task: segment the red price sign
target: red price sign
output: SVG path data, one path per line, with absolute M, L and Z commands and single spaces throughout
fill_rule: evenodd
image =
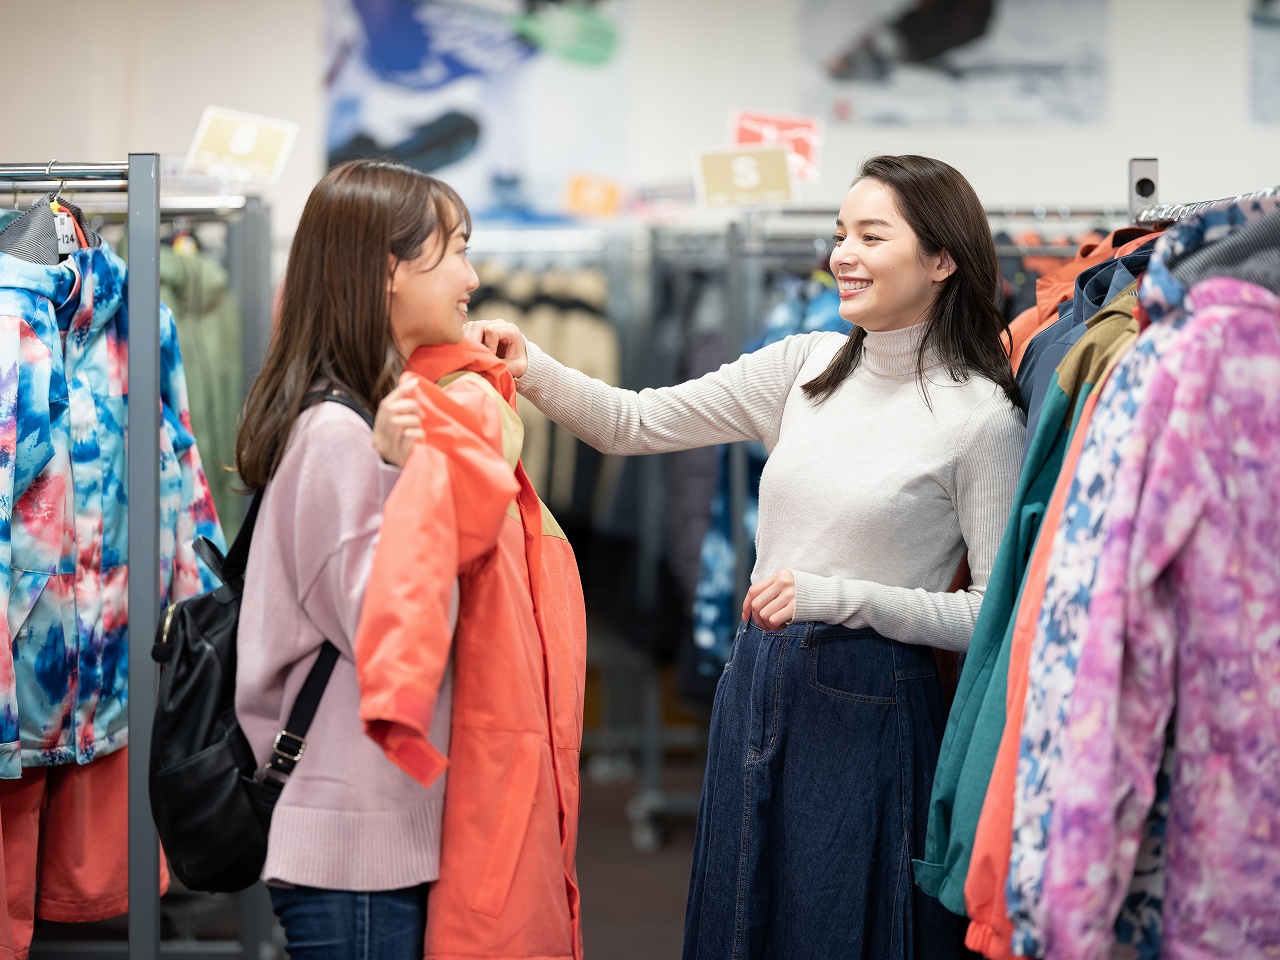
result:
M 788 149 L 793 175 L 799 180 L 811 181 L 819 179 L 819 156 L 822 139 L 822 122 L 819 118 L 738 111 L 731 116 L 731 142 L 735 145 L 777 145 Z

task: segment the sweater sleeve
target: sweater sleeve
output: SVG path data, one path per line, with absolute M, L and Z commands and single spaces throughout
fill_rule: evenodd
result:
M 745 440 L 760 440 L 771 450 L 778 436 L 784 402 L 800 370 L 816 345 L 826 338 L 844 336 L 833 332 L 792 336 L 741 357 L 700 378 L 674 386 L 633 391 L 610 386 L 561 364 L 529 342 L 529 369 L 516 381 L 518 390 L 540 410 L 576 436 L 606 454 L 625 455 L 659 453 Z
M 952 497 L 969 558 L 972 582 L 970 588 L 953 592 L 937 592 L 885 585 L 866 580 L 819 576 L 793 570 L 796 583 L 796 620 L 812 620 L 874 629 L 889 639 L 959 651 L 967 650 L 1016 490 L 1025 431 L 1023 418 L 1000 393 L 983 402 L 971 415 L 958 440 Z

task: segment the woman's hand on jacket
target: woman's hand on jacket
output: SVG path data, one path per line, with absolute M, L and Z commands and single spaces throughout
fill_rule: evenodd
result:
M 795 578 L 791 570 L 781 570 L 769 577 L 764 578 L 751 586 L 745 598 L 742 611 L 742 620 L 753 620 L 759 626 L 768 631 L 775 631 L 792 622 L 796 607 Z
M 503 360 L 508 372 L 515 378 L 521 377 L 528 369 L 528 357 L 526 341 L 520 329 L 513 323 L 501 320 L 479 320 L 467 322 L 464 326 L 464 336 L 482 344 L 493 352 L 499 359 Z
M 405 376 L 396 388 L 385 397 L 377 410 L 373 432 L 373 442 L 376 450 L 387 463 L 402 467 L 407 459 L 414 443 L 426 437 L 421 425 L 421 414 L 418 404 L 410 395 L 413 382 L 411 377 Z

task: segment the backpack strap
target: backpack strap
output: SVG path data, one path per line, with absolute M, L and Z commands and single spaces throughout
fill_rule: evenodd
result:
M 330 641 L 325 640 L 321 647 L 319 655 L 308 674 L 291 711 L 285 728 L 275 738 L 271 756 L 264 768 L 264 775 L 275 775 L 279 778 L 287 778 L 292 772 L 305 750 L 307 732 L 312 722 L 330 676 L 339 656 L 339 651 Z
M 330 401 L 339 403 L 357 413 L 367 424 L 371 430 L 374 425 L 374 417 L 363 404 L 351 396 L 341 386 L 330 386 L 324 389 L 310 392 L 303 397 L 301 409 L 305 410 L 323 401 Z
M 253 533 L 262 500 L 262 489 L 255 492 L 238 534 L 218 567 L 211 566 L 224 582 L 228 583 L 244 574 Z M 205 553 L 211 549 L 216 552 L 217 548 L 205 538 L 199 538 L 196 545 L 197 553 L 208 563 Z

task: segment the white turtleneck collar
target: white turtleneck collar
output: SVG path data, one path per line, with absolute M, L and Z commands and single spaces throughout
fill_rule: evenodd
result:
M 871 373 L 889 378 L 914 378 L 917 374 L 918 354 L 920 343 L 927 327 L 926 321 L 903 328 L 882 332 L 867 331 L 863 343 L 863 353 L 862 362 Z M 925 359 L 925 369 L 939 364 L 940 360 L 935 351 L 930 350 Z

